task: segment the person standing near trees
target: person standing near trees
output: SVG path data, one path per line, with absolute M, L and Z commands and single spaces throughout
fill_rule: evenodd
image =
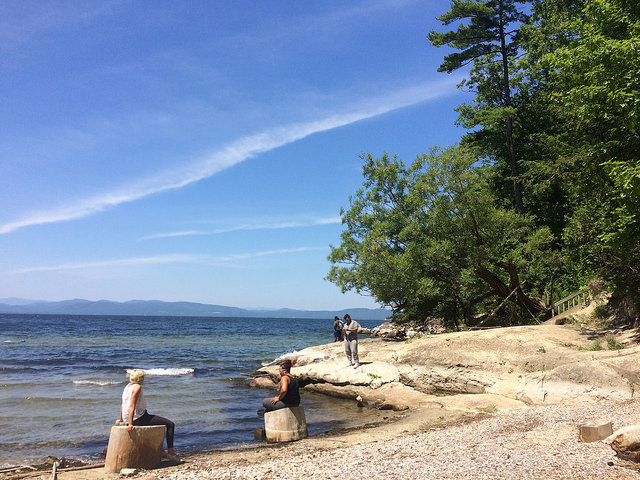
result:
M 358 342 L 357 333 L 360 326 L 358 323 L 352 320 L 349 314 L 345 314 L 344 319 L 346 323 L 343 328 L 345 353 L 349 361 L 349 366 L 354 366 L 354 368 L 358 368 L 360 366 L 358 354 Z

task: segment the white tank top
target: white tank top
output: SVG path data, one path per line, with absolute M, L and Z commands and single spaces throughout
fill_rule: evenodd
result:
M 129 412 L 133 388 L 133 387 L 138 384 L 130 383 L 125 388 L 122 395 L 121 421 L 128 424 Z M 142 390 L 140 390 L 135 407 L 133 418 L 134 422 L 136 420 L 144 414 L 146 410 L 146 401 L 143 394 Z

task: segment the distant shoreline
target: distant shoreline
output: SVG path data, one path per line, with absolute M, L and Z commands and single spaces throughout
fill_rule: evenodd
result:
M 152 316 L 161 317 L 166 316 L 223 318 L 227 317 L 240 318 L 307 318 L 332 320 L 336 315 L 342 318 L 348 312 L 353 318 L 374 321 L 383 321 L 392 314 L 391 310 L 362 308 L 354 308 L 331 310 L 300 310 L 287 308 L 273 309 L 250 309 L 219 305 L 188 302 L 168 302 L 153 300 L 146 301 L 134 300 L 123 302 L 117 302 L 105 300 L 93 301 L 78 299 L 54 302 L 34 301 L 24 301 L 19 304 L 3 303 L 0 298 L 0 314 L 55 315 L 91 315 L 108 316 L 112 315 L 129 316 Z

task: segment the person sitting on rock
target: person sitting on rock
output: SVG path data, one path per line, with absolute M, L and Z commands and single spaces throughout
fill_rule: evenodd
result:
M 300 396 L 299 391 L 298 378 L 291 374 L 290 372 L 292 365 L 291 360 L 287 359 L 280 364 L 279 372 L 281 376 L 280 385 L 280 390 L 277 396 L 270 398 L 265 398 L 263 401 L 263 405 L 266 412 L 272 411 L 284 408 L 299 406 L 300 402 Z
M 135 369 L 130 372 L 130 382 L 125 388 L 122 395 L 122 400 L 120 412 L 120 422 L 125 425 L 128 431 L 133 430 L 135 426 L 165 425 L 166 429 L 166 440 L 168 453 L 168 457 L 171 461 L 180 462 L 174 451 L 174 436 L 175 424 L 171 421 L 161 416 L 149 414 L 146 409 L 146 401 L 141 388 L 145 378 L 146 372 L 141 369 Z

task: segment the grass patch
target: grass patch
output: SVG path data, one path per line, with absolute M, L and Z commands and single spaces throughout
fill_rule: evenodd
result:
M 599 351 L 603 350 L 602 343 L 601 345 L 600 339 L 595 339 L 593 344 L 591 347 L 587 348 L 582 347 L 578 347 L 578 350 L 587 351 Z
M 486 407 L 479 410 L 485 413 L 489 413 L 492 414 L 497 412 L 498 410 L 496 406 L 489 406 L 491 407 Z
M 612 335 L 611 335 L 606 338 L 607 344 L 609 350 L 619 350 L 624 348 L 622 344 Z
M 599 320 L 603 320 L 607 319 L 609 314 L 609 310 L 608 305 L 604 304 L 603 305 L 599 305 L 594 308 L 593 314 L 594 318 L 598 319 Z

